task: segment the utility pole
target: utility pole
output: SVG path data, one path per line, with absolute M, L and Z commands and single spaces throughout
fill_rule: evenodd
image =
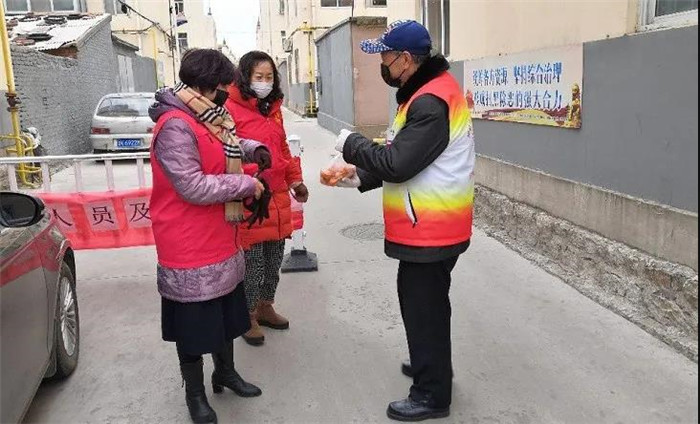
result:
M 179 41 L 175 33 L 176 20 L 174 10 L 173 0 L 168 0 L 169 6 L 170 26 L 171 24 L 170 33 L 171 38 L 170 49 L 172 59 L 173 73 L 173 86 L 177 83 L 178 79 L 177 70 L 177 66 L 176 64 L 179 58 L 176 59 L 176 54 L 179 54 Z
M 272 8 L 272 4 L 273 3 L 269 2 L 265 4 L 267 4 L 268 18 L 268 24 L 267 26 L 269 30 L 268 33 L 269 42 L 270 46 L 270 53 L 272 54 L 274 51 L 273 47 L 272 34 L 271 27 L 272 29 L 272 14 L 271 10 Z M 263 38 L 265 36 L 264 32 L 263 34 Z M 286 13 L 287 12 L 285 8 L 285 15 Z
M 316 117 L 318 108 L 316 104 L 315 83 L 315 65 L 313 56 L 314 40 L 313 42 L 314 27 L 309 26 L 307 22 L 303 22 L 301 29 L 302 33 L 307 35 L 308 39 L 308 54 L 307 58 L 308 62 L 309 94 L 309 102 L 306 109 L 306 116 L 311 117 Z

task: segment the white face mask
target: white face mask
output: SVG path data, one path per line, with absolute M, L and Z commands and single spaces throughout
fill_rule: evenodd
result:
M 259 82 L 251 82 L 251 88 L 256 94 L 259 99 L 264 99 L 272 92 L 273 88 L 273 83 Z

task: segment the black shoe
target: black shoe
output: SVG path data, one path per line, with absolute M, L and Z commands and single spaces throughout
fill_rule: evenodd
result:
M 254 385 L 247 382 L 239 375 L 234 366 L 233 355 L 233 342 L 229 342 L 222 351 L 212 355 L 214 362 L 214 371 L 212 375 L 212 385 L 214 393 L 222 393 L 224 387 L 228 388 L 241 397 L 256 397 L 262 394 L 261 389 Z
M 409 398 L 391 403 L 387 410 L 387 416 L 391 419 L 404 422 L 414 422 L 437 418 L 444 418 L 449 416 L 450 412 L 449 408 L 436 408 L 429 406 L 427 401 L 425 402 L 415 401 L 409 397 Z
M 186 402 L 192 421 L 197 424 L 202 424 L 217 423 L 217 416 L 215 412 L 208 403 L 205 391 L 203 371 L 203 362 L 200 358 L 199 362 L 180 364 L 180 366 L 186 389 Z
M 401 366 L 401 370 L 404 375 L 408 377 L 413 378 L 414 376 L 412 368 L 410 361 L 404 361 Z

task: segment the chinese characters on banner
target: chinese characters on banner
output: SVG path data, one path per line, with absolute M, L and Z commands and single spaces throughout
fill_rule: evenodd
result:
M 72 244 L 74 249 L 99 249 L 154 245 L 149 208 L 151 188 L 117 192 L 89 193 L 43 193 L 39 195 L 46 205 L 46 210 L 52 214 L 56 223 Z
M 482 59 L 465 62 L 465 94 L 474 118 L 479 119 L 525 123 L 570 128 L 581 128 L 582 123 L 581 110 L 581 103 L 583 67 L 583 45 L 571 46 Z

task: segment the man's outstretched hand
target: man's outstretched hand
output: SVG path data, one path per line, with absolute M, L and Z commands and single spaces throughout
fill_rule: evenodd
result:
M 361 185 L 361 181 L 356 171 L 353 174 L 342 179 L 337 183 L 337 187 L 346 188 L 359 188 Z
M 335 165 L 321 171 L 321 184 L 331 187 L 352 188 L 359 188 L 361 185 L 361 181 L 357 173 L 356 166 L 344 164 L 345 165 Z
M 342 129 L 336 140 L 336 146 L 335 148 L 337 152 L 343 153 L 345 144 L 349 136 L 354 133 L 346 129 Z

